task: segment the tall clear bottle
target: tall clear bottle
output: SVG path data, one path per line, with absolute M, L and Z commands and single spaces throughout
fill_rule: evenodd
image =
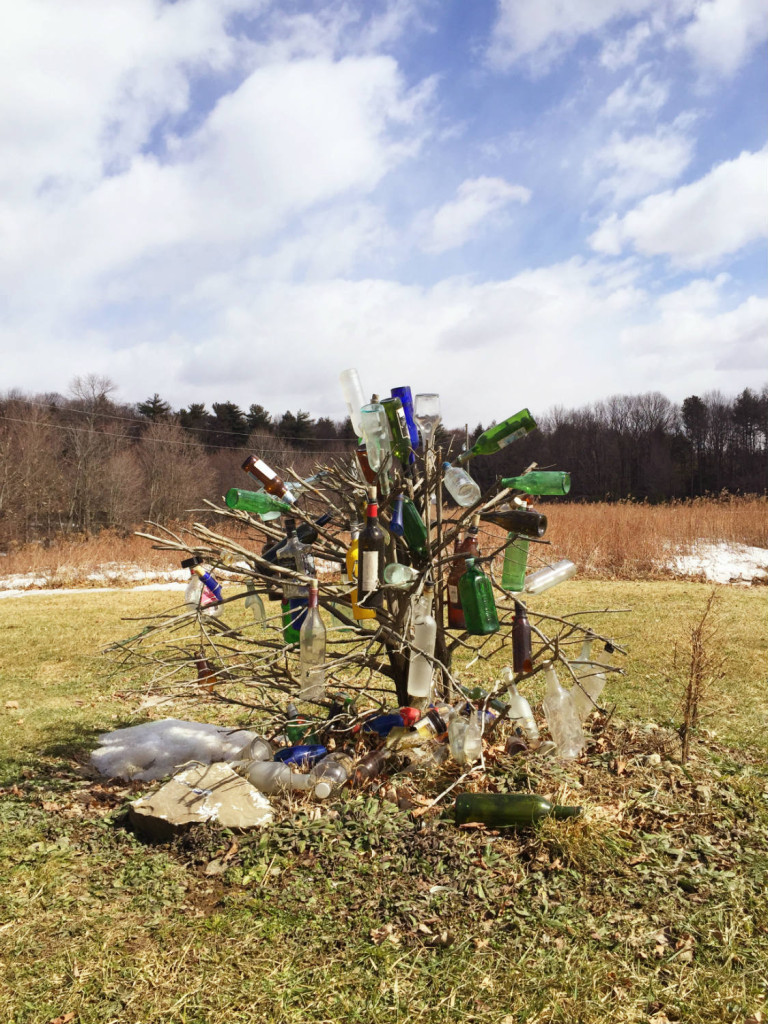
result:
M 480 435 L 471 447 L 460 455 L 457 460 L 460 464 L 475 456 L 493 454 L 536 428 L 536 424 L 528 409 L 524 409 L 500 423 L 489 428 Z
M 578 660 L 569 663 L 579 676 L 579 685 L 574 685 L 571 692 L 581 722 L 585 721 L 588 716 L 595 710 L 598 700 L 606 684 L 606 676 L 599 666 L 592 663 L 591 658 L 591 653 L 594 637 L 588 637 L 584 639 Z M 610 644 L 606 646 L 606 653 L 600 660 L 604 660 L 613 649 Z
M 285 521 L 286 535 L 287 539 L 276 553 L 276 563 L 286 568 L 291 568 L 303 576 L 314 577 L 315 573 L 314 559 L 311 554 L 310 545 L 302 542 L 297 535 L 295 518 L 287 517 Z M 285 599 L 307 597 L 307 584 L 297 581 L 286 575 L 281 574 L 283 578 L 283 595 Z
M 348 409 L 353 428 L 359 438 L 363 435 L 360 409 L 368 402 L 363 391 L 357 370 L 352 367 L 341 372 L 339 378 L 343 397 Z
M 426 655 L 434 656 L 437 631 L 437 623 L 431 611 L 434 597 L 434 585 L 426 583 L 421 597 L 417 599 L 414 611 L 414 646 L 419 650 L 412 650 L 410 656 L 407 689 L 409 696 L 416 698 L 429 698 L 431 694 L 433 671 L 433 664 Z
M 546 684 L 546 690 L 543 703 L 549 730 L 557 748 L 557 755 L 564 759 L 575 759 L 584 751 L 585 740 L 579 717 L 571 693 L 560 684 L 554 665 L 550 660 L 543 667 Z
M 382 581 L 385 561 L 385 535 L 378 522 L 378 511 L 375 488 L 370 488 L 366 524 L 358 539 L 359 561 L 359 570 L 357 594 L 357 604 L 362 607 L 369 608 L 381 607 L 383 603 L 383 594 L 380 587 Z
M 508 666 L 502 670 L 502 680 L 507 684 L 508 702 L 508 716 L 515 728 L 519 728 L 532 746 L 538 745 L 540 738 L 539 730 L 530 705 L 526 698 L 518 692 L 514 679 L 514 673 Z
M 326 629 L 321 617 L 318 605 L 318 580 L 313 578 L 309 584 L 307 613 L 300 629 L 299 675 L 300 681 L 299 697 L 304 700 L 314 700 L 323 696 L 325 687 Z
M 459 581 L 459 595 L 465 618 L 466 631 L 472 635 L 487 635 L 498 631 L 500 627 L 491 581 L 476 563 L 474 558 L 467 558 L 465 571 Z

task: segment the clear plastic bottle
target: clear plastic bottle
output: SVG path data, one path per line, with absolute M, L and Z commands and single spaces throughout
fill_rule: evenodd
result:
M 254 761 L 243 764 L 241 772 L 256 788 L 267 795 L 306 790 L 311 786 L 312 780 L 309 775 L 293 771 L 289 765 L 274 761 Z
M 430 698 L 433 672 L 433 662 L 424 655 L 434 656 L 437 631 L 436 621 L 432 613 L 432 607 L 434 595 L 434 585 L 427 583 L 424 588 L 422 596 L 417 599 L 414 614 L 414 644 L 417 650 L 411 650 L 407 683 L 407 691 L 410 696 L 416 698 Z
M 508 717 L 515 726 L 520 729 L 530 744 L 535 747 L 540 741 L 540 736 L 538 727 L 532 712 L 531 706 L 525 697 L 519 693 L 514 681 L 514 673 L 508 666 L 502 670 L 502 679 L 507 686 L 508 698 Z
M 557 747 L 557 756 L 566 759 L 576 759 L 583 751 L 585 744 L 584 736 L 579 718 L 571 693 L 560 684 L 552 661 L 545 663 L 543 667 L 546 684 L 546 690 L 543 703 L 549 730 Z
M 452 466 L 447 460 L 443 465 L 444 473 L 443 482 L 446 489 L 453 499 L 462 507 L 471 507 L 480 501 L 481 495 L 480 487 L 471 477 L 467 471 L 461 468 Z

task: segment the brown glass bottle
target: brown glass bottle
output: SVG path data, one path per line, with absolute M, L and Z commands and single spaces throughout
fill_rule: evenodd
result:
M 531 627 L 527 615 L 526 608 L 521 602 L 515 601 L 515 613 L 512 630 L 513 650 L 513 667 L 515 673 L 528 673 L 532 671 Z
M 394 755 L 394 751 L 386 747 L 382 747 L 367 754 L 358 764 L 356 768 L 354 778 L 357 785 L 360 785 L 382 774 L 388 762 Z
M 545 534 L 547 527 L 547 516 L 528 508 L 511 508 L 503 510 L 493 511 L 481 514 L 481 519 L 485 522 L 493 523 L 500 526 L 508 532 L 528 537 L 539 538 Z
M 254 455 L 250 455 L 243 463 L 241 468 L 250 476 L 259 482 L 269 494 L 273 495 L 288 503 L 293 503 L 295 499 L 281 478 L 265 463 Z
M 476 514 L 472 518 L 464 540 L 456 543 L 454 551 L 454 558 L 447 582 L 448 596 L 448 628 L 461 630 L 465 629 L 465 618 L 459 595 L 458 583 L 466 568 L 465 561 L 466 557 L 476 557 L 480 555 L 477 539 L 480 517 Z

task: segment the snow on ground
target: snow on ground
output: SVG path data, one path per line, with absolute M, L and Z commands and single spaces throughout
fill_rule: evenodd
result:
M 749 586 L 754 580 L 766 580 L 768 576 L 768 549 L 740 544 L 722 542 L 714 543 L 700 541 L 689 554 L 677 554 L 670 559 L 666 566 L 678 574 L 684 576 L 697 576 L 702 574 L 710 581 L 720 583 L 735 583 Z

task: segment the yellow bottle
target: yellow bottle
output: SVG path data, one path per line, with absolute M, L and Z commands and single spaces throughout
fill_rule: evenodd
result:
M 360 607 L 357 603 L 358 557 L 358 546 L 359 528 L 353 527 L 351 531 L 352 540 L 346 554 L 346 566 L 347 576 L 351 585 L 350 593 L 353 617 L 357 620 L 364 620 L 375 619 L 375 610 L 371 608 Z

